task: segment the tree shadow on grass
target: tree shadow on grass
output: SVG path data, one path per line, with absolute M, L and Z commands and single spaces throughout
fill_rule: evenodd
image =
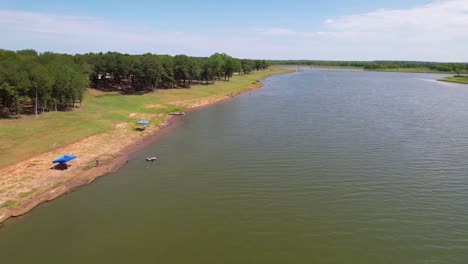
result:
M 5 113 L 7 112 L 0 112 L 0 119 L 19 119 L 19 116 L 15 114 Z

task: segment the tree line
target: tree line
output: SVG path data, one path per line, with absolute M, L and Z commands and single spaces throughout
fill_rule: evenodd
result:
M 109 52 L 107 53 L 91 53 L 80 55 L 76 55 L 76 59 L 93 66 L 93 71 L 90 76 L 90 80 L 95 87 L 110 87 L 114 86 L 129 87 L 135 90 L 154 90 L 158 88 L 189 88 L 194 83 L 212 83 L 216 80 L 224 80 L 228 81 L 232 77 L 234 73 L 241 74 L 248 74 L 255 70 L 260 70 L 265 69 L 270 65 L 264 60 L 258 60 L 238 59 L 225 54 L 216 53 L 207 58 L 193 57 L 182 55 L 171 56 L 150 54 L 136 55 L 123 54 L 115 52 Z
M 20 116 L 24 107 L 30 106 L 36 115 L 40 112 L 52 109 L 56 110 L 60 108 L 65 109 L 70 108 L 76 101 L 81 102 L 83 98 L 83 93 L 87 84 L 87 79 L 86 74 L 90 71 L 83 65 L 75 64 L 73 57 L 69 55 L 57 54 L 47 52 L 39 55 L 36 51 L 32 50 L 12 51 L 0 50 L 0 108 L 3 113 L 8 113 L 13 110 Z
M 216 53 L 206 58 L 178 55 L 174 56 L 149 54 L 137 55 L 122 54 L 115 52 L 68 55 L 49 52 L 39 53 L 33 50 L 10 51 L 0 49 L 0 113 L 15 113 L 19 116 L 27 110 L 37 115 L 41 112 L 74 109 L 77 103 L 81 103 L 87 87 L 119 89 L 124 90 L 130 93 L 139 92 L 156 91 L 156 89 L 181 88 L 188 88 L 195 83 L 211 84 L 218 80 L 228 81 L 235 74 L 248 74 L 255 70 L 267 69 L 269 62 L 262 60 L 237 59 L 225 54 Z
M 468 63 L 450 63 L 430 62 L 408 61 L 326 61 L 304 60 L 274 60 L 269 62 L 273 64 L 296 65 L 317 66 L 340 67 L 356 67 L 363 68 L 367 70 L 391 69 L 404 68 L 420 68 L 429 69 L 442 72 L 453 72 L 457 73 L 468 72 Z

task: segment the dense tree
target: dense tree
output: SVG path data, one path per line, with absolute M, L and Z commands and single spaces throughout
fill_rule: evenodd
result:
M 214 80 L 214 72 L 213 72 L 211 63 L 210 59 L 205 59 L 200 63 L 202 64 L 201 69 L 201 75 L 200 77 L 202 81 L 209 82 L 213 80 Z
M 0 53 L 0 105 L 3 112 L 12 112 L 12 109 L 20 117 L 23 107 L 32 105 L 32 112 L 37 116 L 40 110 L 43 112 L 47 110 L 57 109 L 58 104 L 65 108 L 68 106 L 74 106 L 75 101 L 81 101 L 86 87 L 88 77 L 85 71 L 87 65 L 78 65 L 74 60 L 73 56 L 61 54 L 49 53 L 39 54 L 32 50 L 27 50 L 15 52 L 1 50 Z
M 199 59 L 192 57 L 190 57 L 188 63 L 189 67 L 188 68 L 190 78 L 189 82 L 189 86 L 191 85 L 194 80 L 201 80 L 201 70 L 202 72 L 201 62 Z
M 46 68 L 42 65 L 35 63 L 29 70 L 29 76 L 31 84 L 29 96 L 34 99 L 33 104 L 34 102 L 34 112 L 37 117 L 38 114 L 38 108 L 40 101 L 43 105 L 47 99 L 47 96 L 50 92 L 51 84 L 51 80 Z
M 190 60 L 188 56 L 184 55 L 176 55 L 174 58 L 174 78 L 177 80 L 181 81 L 183 83 L 179 83 L 178 85 L 183 87 L 187 87 L 186 81 L 191 80 L 190 67 Z
M 255 62 L 250 60 L 242 60 L 241 62 L 242 72 L 243 70 L 244 74 L 248 74 L 251 73 L 255 66 Z
M 223 60 L 224 61 L 223 68 L 223 72 L 225 80 L 228 80 L 233 76 L 234 72 L 239 72 L 241 67 L 240 61 L 225 54 L 222 54 Z
M 254 60 L 240 60 L 225 54 L 216 53 L 207 58 L 202 58 L 179 55 L 174 56 L 153 54 L 131 55 L 114 52 L 70 55 L 47 52 L 40 54 L 33 50 L 11 51 L 0 49 L 0 110 L 4 113 L 10 113 L 15 112 L 19 117 L 24 108 L 37 115 L 44 111 L 73 110 L 78 102 L 82 103 L 84 91 L 89 84 L 94 88 L 117 89 L 126 92 L 136 92 L 155 91 L 159 88 L 175 88 L 180 87 L 189 88 L 194 83 L 208 83 L 223 79 L 229 81 L 235 72 L 247 74 L 254 70 L 266 69 L 267 65 L 266 61 Z
M 160 61 L 155 57 L 151 56 L 151 54 L 146 54 L 139 58 L 137 62 L 140 68 L 137 72 L 141 75 L 139 77 L 141 83 L 145 86 L 151 87 L 152 91 L 155 92 L 158 85 L 162 79 L 162 74 L 163 68 Z
M 214 54 L 208 58 L 208 63 L 210 66 L 213 78 L 221 79 L 221 77 L 223 73 L 223 68 L 225 63 L 221 54 L 217 53 Z

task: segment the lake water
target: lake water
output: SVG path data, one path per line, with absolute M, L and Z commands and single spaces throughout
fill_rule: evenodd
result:
M 0 229 L 0 259 L 2 263 L 327 263 L 468 263 L 468 86 L 437 82 L 438 75 L 421 74 L 361 72 L 333 72 L 309 70 L 304 72 L 271 77 L 265 80 L 265 87 L 245 94 L 225 103 L 212 106 L 181 118 L 177 128 L 162 136 L 160 140 L 131 157 L 129 163 L 120 170 L 74 192 L 37 208 L 27 215 L 4 223 Z M 144 157 L 157 155 L 159 159 L 155 164 L 145 162 Z

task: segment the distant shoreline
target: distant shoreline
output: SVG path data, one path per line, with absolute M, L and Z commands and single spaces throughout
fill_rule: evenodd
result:
M 450 71 L 440 71 L 434 70 L 427 68 L 393 68 L 371 69 L 366 69 L 362 67 L 346 66 L 335 66 L 313 65 L 291 65 L 287 64 L 283 65 L 279 64 L 279 66 L 286 67 L 293 69 L 297 67 L 301 68 L 301 67 L 305 68 L 320 69 L 326 69 L 348 71 L 357 71 L 380 72 L 384 72 L 407 73 L 419 73 L 440 74 L 456 74 L 456 72 Z
M 468 84 L 468 76 L 455 76 L 451 77 L 448 77 L 437 80 L 439 81 L 448 82 L 462 84 Z

